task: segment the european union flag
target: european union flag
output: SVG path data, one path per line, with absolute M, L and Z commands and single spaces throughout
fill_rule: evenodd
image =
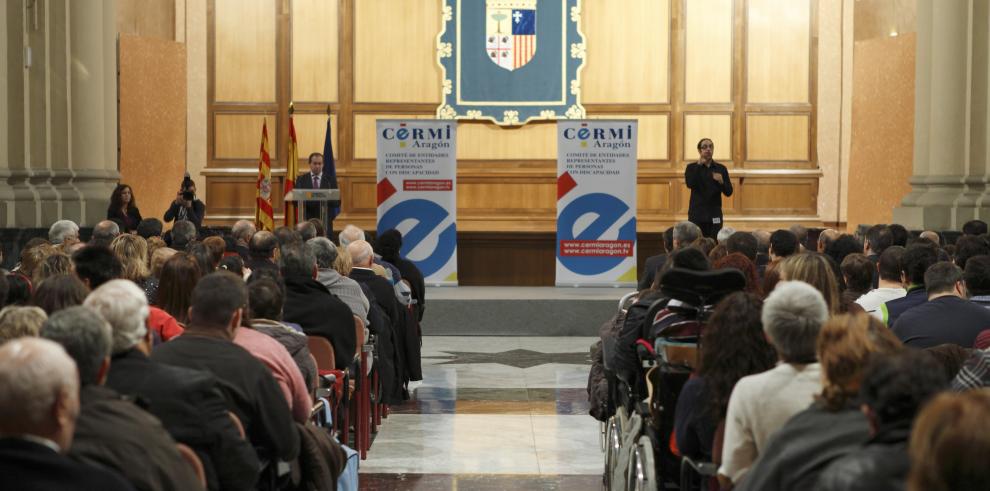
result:
M 512 35 L 535 35 L 535 24 L 536 10 L 512 10 Z

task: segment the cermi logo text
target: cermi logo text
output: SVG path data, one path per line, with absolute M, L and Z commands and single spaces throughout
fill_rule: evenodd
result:
M 407 128 L 405 123 L 400 123 L 398 127 L 385 127 L 382 131 L 382 135 L 385 140 L 399 140 L 399 148 L 425 148 L 430 149 L 451 148 L 452 133 L 450 123 L 440 127 L 426 128 Z
M 564 138 L 568 140 L 579 140 L 581 148 L 586 148 L 590 145 L 596 148 L 607 148 L 611 149 L 630 148 L 633 135 L 633 128 L 631 124 L 623 127 L 600 128 L 602 127 L 588 128 L 588 123 L 581 123 L 581 128 L 566 128 L 563 133 Z

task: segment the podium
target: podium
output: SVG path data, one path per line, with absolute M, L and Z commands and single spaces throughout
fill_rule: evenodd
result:
M 297 223 L 305 221 L 305 204 L 312 202 L 318 202 L 320 210 L 320 219 L 325 227 L 327 237 L 332 237 L 332 220 L 329 215 L 329 206 L 339 206 L 340 202 L 340 189 L 306 189 L 296 188 L 285 195 L 284 200 L 296 203 L 296 213 Z

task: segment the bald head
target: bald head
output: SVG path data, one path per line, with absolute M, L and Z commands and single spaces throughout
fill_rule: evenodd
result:
M 250 254 L 253 259 L 259 260 L 272 259 L 274 256 L 274 252 L 278 246 L 278 239 L 272 232 L 266 231 L 259 231 L 252 236 L 248 245 Z
M 79 384 L 75 363 L 60 345 L 52 341 L 38 338 L 20 338 L 0 345 L 0 401 L 5 401 L 0 407 L 0 434 L 12 435 L 26 434 L 53 440 L 64 452 L 70 445 L 79 408 Z
M 92 235 L 92 239 L 97 242 L 104 243 L 109 243 L 120 234 L 120 232 L 118 224 L 109 220 L 102 220 L 93 228 Z
M 921 233 L 919 237 L 923 239 L 926 239 L 936 244 L 937 245 L 941 245 L 941 239 L 938 233 L 930 230 L 926 230 Z
M 358 240 L 350 243 L 347 247 L 347 251 L 350 255 L 354 266 L 356 267 L 369 268 L 373 262 L 373 247 L 366 241 L 362 240 Z
M 819 235 L 817 243 L 817 252 L 824 253 L 830 244 L 840 237 L 841 234 L 837 231 L 833 229 L 824 229 Z

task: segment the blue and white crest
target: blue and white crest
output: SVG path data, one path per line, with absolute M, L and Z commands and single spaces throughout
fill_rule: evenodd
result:
M 443 100 L 436 112 L 439 119 L 486 119 L 501 125 L 521 125 L 533 120 L 578 119 L 585 117 L 585 111 L 580 101 L 581 87 L 579 75 L 585 59 L 584 37 L 579 28 L 582 0 L 443 0 L 443 27 L 437 41 L 438 62 L 443 72 Z
M 512 71 L 526 65 L 535 55 L 537 45 L 536 28 L 536 12 L 537 0 L 486 0 L 486 49 L 489 59 L 497 65 L 507 70 Z

